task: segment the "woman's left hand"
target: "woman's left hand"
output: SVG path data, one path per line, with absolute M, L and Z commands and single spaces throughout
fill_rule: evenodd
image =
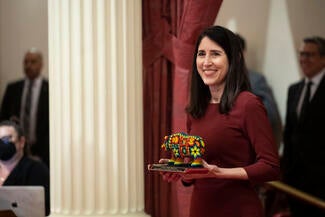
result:
M 204 174 L 197 174 L 193 173 L 189 174 L 182 174 L 182 179 L 187 180 L 197 179 L 206 178 L 212 178 L 216 176 L 216 173 L 217 175 L 219 171 L 219 167 L 217 165 L 209 164 L 204 160 L 202 160 L 202 164 L 204 168 L 207 168 L 209 172 Z
M 209 173 L 216 174 L 216 175 L 220 172 L 220 168 L 216 165 L 212 164 L 208 164 L 205 160 L 202 160 L 203 167 L 208 169 L 209 171 Z

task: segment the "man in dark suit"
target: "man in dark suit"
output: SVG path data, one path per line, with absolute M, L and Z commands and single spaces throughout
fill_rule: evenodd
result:
M 48 81 L 41 76 L 41 70 L 43 65 L 42 54 L 37 49 L 33 48 L 26 52 L 24 60 L 24 67 L 25 79 L 24 79 L 8 84 L 4 95 L 0 112 L 0 120 L 13 120 L 18 121 L 23 128 L 26 136 L 26 139 L 30 147 L 31 154 L 36 157 L 41 159 L 49 167 L 49 90 Z
M 325 69 L 325 43 L 324 38 L 318 37 L 313 37 L 309 38 L 305 38 L 299 52 L 299 59 L 301 68 L 305 78 L 299 82 L 294 84 L 289 87 L 287 102 L 287 109 L 284 136 L 284 150 L 282 160 L 282 167 L 285 182 L 294 187 L 324 200 L 325 198 L 325 186 L 324 188 L 325 178 L 324 168 L 325 162 Z M 316 217 L 321 216 L 325 216 L 325 212 L 315 207 L 299 201 L 293 198 L 289 198 L 289 204 L 293 216 L 311 216 Z

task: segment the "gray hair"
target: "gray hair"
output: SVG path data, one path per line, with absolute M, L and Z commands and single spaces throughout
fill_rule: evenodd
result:
M 42 62 L 43 58 L 43 56 L 41 51 L 37 48 L 35 47 L 31 47 L 33 48 L 30 48 L 26 51 L 25 55 L 29 53 L 33 54 L 37 54 Z

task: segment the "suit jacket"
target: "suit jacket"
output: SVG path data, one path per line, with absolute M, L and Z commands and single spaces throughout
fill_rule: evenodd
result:
M 325 163 L 325 83 L 325 77 L 324 75 L 313 97 L 310 102 L 308 109 L 305 116 L 300 119 L 297 114 L 297 108 L 300 96 L 302 92 L 304 84 L 304 80 L 290 86 L 288 94 L 287 105 L 286 121 L 284 133 L 284 149 L 282 162 L 282 166 L 284 174 L 284 178 L 286 182 L 300 189 L 322 198 L 325 198 L 325 190 L 323 186 L 325 179 L 324 167 Z
M 38 104 L 36 119 L 36 127 L 35 131 L 36 137 L 36 143 L 32 145 L 31 150 L 32 154 L 40 157 L 44 161 L 47 166 L 49 166 L 49 85 L 47 80 L 43 79 L 39 97 Z M 22 97 L 24 86 L 24 80 L 19 80 L 19 81 L 8 84 L 4 95 L 0 112 L 0 120 L 8 120 L 14 116 L 20 119 L 20 114 Z

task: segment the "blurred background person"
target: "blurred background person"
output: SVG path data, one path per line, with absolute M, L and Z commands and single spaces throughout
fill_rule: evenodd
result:
M 304 77 L 301 81 L 295 83 L 290 86 L 288 91 L 287 106 L 284 134 L 284 150 L 282 160 L 282 168 L 284 176 L 284 181 L 288 184 L 307 193 L 311 194 L 324 200 L 325 198 L 325 190 L 324 186 L 325 180 L 325 175 L 323 167 L 325 164 L 325 139 L 324 135 L 325 113 L 325 43 L 324 38 L 318 37 L 310 37 L 304 39 L 299 51 L 299 61 Z M 325 211 L 299 201 L 293 198 L 289 198 L 289 203 L 292 214 L 294 217 L 311 216 L 316 217 L 325 216 Z
M 282 141 L 282 123 L 278 107 L 273 94 L 272 89 L 268 83 L 264 75 L 251 69 L 248 69 L 250 83 L 252 92 L 259 97 L 262 101 L 267 111 L 267 114 L 271 124 L 274 137 L 279 148 Z M 240 43 L 243 49 L 244 54 L 245 56 L 247 52 L 246 40 L 239 34 L 237 34 L 238 37 L 240 41 Z
M 49 93 L 48 89 L 49 89 L 48 81 L 41 76 L 41 72 L 43 64 L 43 58 L 41 52 L 34 47 L 26 52 L 23 64 L 24 68 L 25 78 L 8 84 L 3 99 L 0 112 L 0 120 L 14 120 L 19 122 L 23 129 L 26 136 L 26 140 L 30 147 L 31 153 L 34 156 L 41 159 L 49 167 Z
M 282 143 L 282 133 L 283 128 L 281 119 L 278 107 L 274 97 L 272 89 L 268 83 L 264 75 L 251 69 L 248 69 L 248 73 L 251 86 L 251 91 L 257 96 L 261 99 L 267 111 L 267 115 L 269 120 L 271 124 L 273 134 L 279 151 Z M 259 188 L 260 197 L 263 202 L 266 216 L 267 217 L 271 216 L 279 211 L 287 208 L 286 198 L 284 194 L 275 190 L 264 185 L 264 188 Z M 247 48 L 246 41 L 244 37 L 237 33 L 238 38 L 243 50 L 244 55 L 247 56 Z
M 15 123 L 11 121 L 2 121 L 0 124 L 0 186 L 44 186 L 45 198 L 46 215 L 48 215 L 50 211 L 49 181 L 49 171 L 47 166 L 43 162 L 39 161 L 29 158 L 27 154 L 28 147 L 25 143 L 25 137 L 23 136 L 23 132 L 20 126 Z

